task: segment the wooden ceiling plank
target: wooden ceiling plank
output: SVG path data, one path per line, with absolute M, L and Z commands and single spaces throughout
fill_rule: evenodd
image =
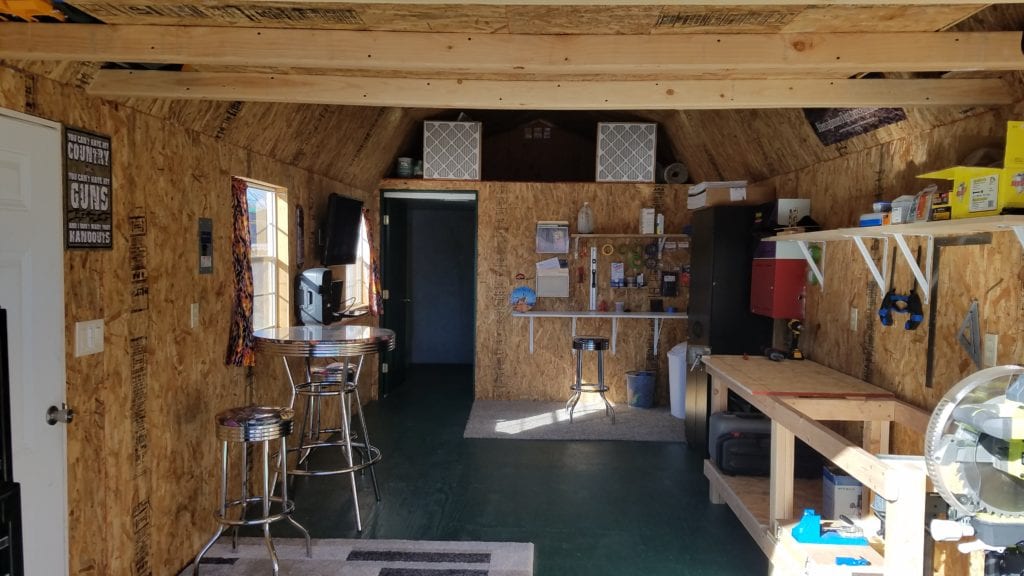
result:
M 306 0 L 305 4 L 311 7 L 344 4 L 350 6 L 422 6 L 454 8 L 460 6 L 557 6 L 566 5 L 566 1 L 558 0 L 404 0 L 400 2 L 393 0 L 347 0 L 343 3 L 336 0 Z M 802 0 L 771 0 L 770 5 L 778 6 L 894 6 L 943 5 L 959 5 L 972 4 L 963 0 L 831 0 L 818 2 Z M 671 7 L 698 7 L 705 8 L 747 6 L 765 6 L 765 0 L 661 0 L 656 5 Z M 649 0 L 572 0 L 571 4 L 577 6 L 644 6 L 650 4 Z M 283 0 L 246 0 L 246 5 L 257 6 L 280 6 Z M 982 4 L 1015 4 L 1017 0 L 990 0 Z M 112 0 L 110 4 L 125 4 L 124 0 Z
M 529 74 L 672 74 L 720 72 L 769 74 L 774 73 L 841 73 L 1024 69 L 1020 32 L 921 32 L 899 33 L 638 35 L 615 36 L 412 33 L 173 26 L 93 25 L 0 23 L 0 58 L 71 61 L 131 62 L 373 70 L 411 70 L 420 74 L 447 73 L 524 75 Z
M 1012 94 L 1001 79 L 839 79 L 663 81 L 513 81 L 376 78 L 328 76 L 101 70 L 87 91 L 100 97 L 138 97 L 211 100 L 234 100 L 320 104 L 388 106 L 418 108 L 515 109 L 558 110 L 628 110 L 761 108 L 966 105 L 1002 105 L 1012 103 Z

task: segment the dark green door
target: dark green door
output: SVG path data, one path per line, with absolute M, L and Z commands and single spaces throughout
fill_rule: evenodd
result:
M 409 293 L 409 280 L 407 206 L 406 202 L 400 199 L 390 199 L 382 197 L 381 257 L 382 265 L 382 287 L 386 296 L 383 308 L 382 326 L 396 332 L 396 350 L 382 355 L 380 390 L 380 396 L 384 397 L 405 381 L 409 358 L 410 342 L 410 308 L 412 304 Z

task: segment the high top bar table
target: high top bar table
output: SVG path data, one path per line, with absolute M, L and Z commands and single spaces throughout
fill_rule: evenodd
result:
M 301 396 L 306 399 L 306 408 L 301 426 L 298 445 L 290 449 L 298 452 L 298 459 L 294 468 L 287 472 L 291 475 L 318 476 L 350 474 L 357 531 L 362 531 L 355 473 L 369 467 L 377 501 L 381 498 L 373 466 L 381 459 L 380 450 L 370 444 L 358 390 L 358 385 L 364 360 L 367 356 L 393 350 L 395 346 L 395 333 L 391 330 L 367 326 L 348 325 L 318 326 L 277 327 L 260 330 L 254 333 L 257 350 L 281 356 L 291 388 L 290 408 L 294 408 L 296 397 Z M 340 446 L 346 463 L 340 467 L 311 469 L 307 460 L 313 450 Z M 321 427 L 321 399 L 338 396 L 340 428 Z M 288 358 L 300 358 L 304 363 L 304 382 L 295 382 Z M 325 370 L 315 370 L 311 363 L 313 358 L 335 358 L 342 361 Z M 354 438 L 350 426 L 353 414 L 349 399 L 350 395 L 355 397 L 355 415 L 359 416 L 361 437 Z M 353 456 L 353 447 L 362 451 L 360 462 L 356 462 Z M 339 440 L 330 440 L 329 436 L 335 433 L 341 434 Z

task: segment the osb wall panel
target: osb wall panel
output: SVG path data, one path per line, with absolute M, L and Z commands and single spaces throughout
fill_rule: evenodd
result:
M 224 367 L 233 285 L 230 248 L 231 212 L 230 176 L 243 175 L 289 188 L 289 201 L 305 205 L 307 216 L 317 211 L 330 191 L 366 195 L 345 185 L 197 133 L 121 105 L 89 98 L 81 91 L 44 78 L 0 67 L 0 105 L 111 136 L 113 153 L 115 247 L 110 251 L 77 251 L 65 253 L 67 400 L 77 413 L 76 424 L 68 429 L 69 513 L 72 574 L 170 574 L 184 566 L 215 529 L 210 511 L 216 506 L 217 447 L 212 430 L 215 412 L 253 399 L 280 404 L 288 396 L 282 382 L 274 377 L 256 377 L 254 387 L 245 369 Z M 71 356 L 74 322 L 102 317 L 106 323 L 105 353 L 81 358 Z M 196 273 L 196 220 L 204 216 L 214 219 L 214 274 L 202 277 Z M 191 302 L 200 303 L 200 325 L 192 330 L 186 323 Z M 307 238 L 306 264 L 313 262 L 313 243 Z M 372 385 L 376 370 L 371 366 L 367 386 Z
M 934 321 L 925 306 L 925 320 L 917 330 L 904 331 L 902 317 L 891 327 L 882 327 L 876 316 L 881 294 L 851 241 L 828 242 L 824 256 L 825 289 L 808 285 L 806 335 L 800 342 L 812 359 L 895 392 L 898 397 L 927 410 L 933 409 L 941 397 L 961 379 L 977 370 L 957 341 L 958 330 L 973 300 L 979 303 L 981 333 L 999 334 L 998 364 L 1024 362 L 1024 254 L 1011 232 L 993 233 L 991 245 L 943 248 L 938 276 L 938 306 Z M 917 174 L 954 164 L 972 150 L 982 146 L 1002 147 L 1007 119 L 1020 119 L 1024 113 L 1023 103 L 918 133 L 774 178 L 781 195 L 811 198 L 812 216 L 827 228 L 852 226 L 858 214 L 868 211 L 871 202 L 918 191 L 926 183 L 915 178 Z M 898 425 L 893 428 L 892 447 L 895 453 L 920 454 L 923 449 L 922 437 Z M 937 574 L 967 574 L 968 557 L 946 550 L 937 554 Z M 928 328 L 933 321 L 935 333 L 933 387 L 925 387 Z M 903 293 L 914 283 L 904 259 L 896 257 L 894 286 Z M 859 319 L 856 329 L 851 328 L 850 309 L 857 308 Z M 884 246 L 876 241 L 872 252 L 880 260 Z M 920 243 L 911 241 L 912 251 Z
M 475 397 L 489 399 L 565 400 L 575 369 L 571 351 L 571 319 L 535 319 L 535 353 L 529 353 L 529 319 L 511 317 L 509 294 L 517 285 L 535 286 L 535 263 L 557 255 L 535 253 L 535 224 L 542 220 L 562 220 L 570 222 L 570 231 L 575 232 L 578 209 L 587 201 L 593 207 L 596 233 L 637 233 L 640 207 L 655 207 L 666 215 L 666 231 L 679 233 L 690 218 L 685 208 L 686 187 L 647 184 L 463 182 L 386 180 L 380 184 L 382 189 L 474 190 L 478 191 L 476 383 Z M 625 371 L 657 369 L 657 400 L 663 404 L 668 401 L 666 350 L 685 339 L 686 320 L 663 320 L 658 357 L 650 356 L 653 339 L 653 321 L 621 318 L 618 323 L 617 351 L 605 355 L 606 381 L 611 387 L 610 399 L 620 404 L 626 401 Z M 570 243 L 570 298 L 539 298 L 535 310 L 588 310 L 589 241 L 579 242 L 585 257 L 577 258 Z M 629 309 L 649 311 L 649 299 L 657 294 L 656 277 L 647 272 L 648 287 L 643 289 L 609 289 L 610 262 L 624 260 L 619 256 L 599 256 L 599 298 L 611 304 L 620 299 Z M 577 335 L 612 336 L 610 319 L 580 319 L 577 325 Z M 665 250 L 661 261 L 666 269 L 689 264 L 688 249 Z M 686 289 L 681 287 L 679 297 L 664 299 L 664 304 L 685 312 L 687 300 Z M 586 355 L 584 378 L 592 380 L 596 377 L 596 355 Z M 599 249 L 606 243 L 614 245 L 646 242 L 601 239 L 595 242 Z M 584 282 L 576 282 L 579 267 L 583 268 Z

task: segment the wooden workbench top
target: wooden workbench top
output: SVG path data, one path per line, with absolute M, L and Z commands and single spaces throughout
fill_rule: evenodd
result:
M 730 387 L 742 389 L 753 395 L 813 397 L 827 398 L 834 397 L 848 398 L 852 397 L 885 398 L 895 396 L 891 392 L 811 361 L 786 360 L 775 362 L 759 356 L 746 357 L 735 355 L 710 355 L 702 359 L 711 375 L 730 380 Z

